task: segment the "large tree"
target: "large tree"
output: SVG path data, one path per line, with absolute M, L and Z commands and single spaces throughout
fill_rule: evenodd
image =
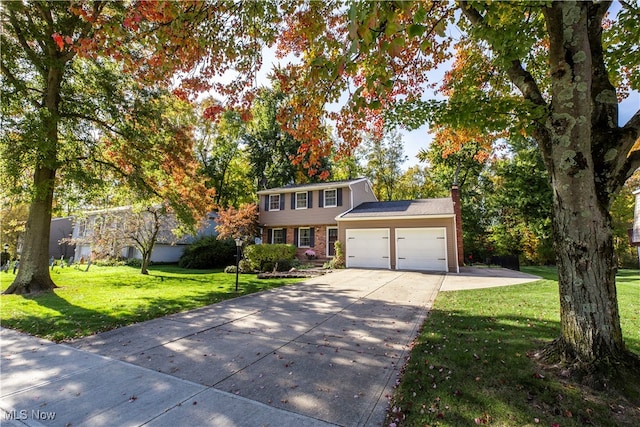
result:
M 229 110 L 216 117 L 215 121 L 208 119 L 206 112 L 212 107 L 205 107 L 211 100 L 203 105 L 205 113 L 200 121 L 198 126 L 197 149 L 204 173 L 210 179 L 210 184 L 216 191 L 215 201 L 217 206 L 224 208 L 231 206 L 235 206 L 253 199 L 253 194 L 246 189 L 252 185 L 249 176 L 247 156 L 243 151 L 242 146 L 247 126 L 236 111 Z
M 25 190 L 29 192 L 30 207 L 23 242 L 20 271 L 6 293 L 25 293 L 51 290 L 55 287 L 48 270 L 48 239 L 56 186 L 61 178 L 75 181 L 86 187 L 101 181 L 107 175 L 140 190 L 139 195 L 152 194 L 170 202 L 185 221 L 194 223 L 197 211 L 205 210 L 207 193 L 195 176 L 195 164 L 191 155 L 191 138 L 189 124 L 184 117 L 188 108 L 167 91 L 148 82 L 143 86 L 121 71 L 126 64 L 121 55 L 134 45 L 142 53 L 145 46 L 139 41 L 129 40 L 121 33 L 129 4 L 117 2 L 20 1 L 3 3 L 0 9 L 1 31 L 2 110 L 1 157 L 4 173 L 16 177 L 28 172 L 32 181 Z
M 374 193 L 379 200 L 398 200 L 398 195 L 397 186 L 402 174 L 402 165 L 408 158 L 404 153 L 404 148 L 401 134 L 396 130 L 390 130 L 385 132 L 381 138 L 375 135 L 369 135 L 360 147 L 363 153 L 362 156 L 366 163 L 364 166 L 365 175 L 372 181 Z
M 339 93 L 349 92 L 345 106 L 336 116 L 347 141 L 350 129 L 387 110 L 387 117 L 414 127 L 428 120 L 457 131 L 496 132 L 505 129 L 535 138 L 551 180 L 553 191 L 553 226 L 559 276 L 561 335 L 547 350 L 547 355 L 590 373 L 630 359 L 622 337 L 617 300 L 611 218 L 609 212 L 612 199 L 632 173 L 640 166 L 640 150 L 632 149 L 640 134 L 640 110 L 625 123 L 619 123 L 618 99 L 629 88 L 639 90 L 638 9 L 624 2 L 616 16 L 605 19 L 612 2 L 461 2 L 455 3 L 425 2 L 401 2 L 349 3 L 345 9 L 331 3 L 308 3 L 300 5 L 283 32 L 289 46 L 300 54 L 302 64 L 289 66 L 280 76 L 287 90 L 300 90 L 304 99 L 293 118 L 300 132 L 312 133 L 318 112 Z M 446 34 L 447 25 L 457 25 L 455 59 L 440 91 L 448 98 L 443 103 L 421 99 L 430 71 L 449 56 L 452 38 Z
M 487 201 L 489 217 L 489 240 L 496 255 L 518 254 L 523 262 L 542 265 L 553 263 L 555 258 L 553 247 L 551 224 L 551 210 L 552 194 L 547 172 L 538 149 L 530 140 L 524 139 L 520 142 L 512 143 L 512 150 L 503 156 L 492 161 L 490 166 L 483 172 L 484 193 Z

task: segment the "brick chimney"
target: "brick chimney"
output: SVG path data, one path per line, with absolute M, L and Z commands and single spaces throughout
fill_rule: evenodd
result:
M 456 238 L 458 258 L 458 264 L 460 267 L 464 266 L 464 249 L 463 244 L 462 221 L 461 203 L 460 192 L 458 185 L 453 185 L 451 189 L 451 198 L 453 202 L 454 206 L 455 219 L 456 233 Z

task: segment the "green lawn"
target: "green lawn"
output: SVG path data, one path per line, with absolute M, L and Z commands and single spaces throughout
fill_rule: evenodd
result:
M 52 274 L 53 281 L 59 286 L 54 292 L 31 296 L 1 295 L 0 300 L 0 319 L 2 326 L 16 329 L 51 340 L 58 341 L 79 337 L 162 316 L 211 304 L 235 297 L 235 275 L 211 270 L 187 270 L 172 266 L 156 266 L 149 268 L 149 276 L 141 275 L 138 268 L 126 267 L 101 267 L 93 265 L 87 273 L 82 269 L 56 267 Z M 239 275 L 239 294 L 246 294 L 301 281 L 299 279 L 257 279 L 255 275 Z M 10 272 L 0 274 L 0 289 L 5 290 L 16 277 Z
M 630 403 L 618 395 L 597 393 L 541 370 L 530 356 L 535 350 L 559 335 L 559 300 L 555 270 L 548 268 L 528 268 L 522 270 L 545 278 L 530 284 L 470 291 L 440 292 L 419 337 L 415 342 L 402 378 L 395 395 L 387 425 L 394 423 L 399 426 L 458 426 L 481 425 L 508 426 L 636 426 L 640 416 L 640 398 Z M 638 270 L 619 272 L 617 283 L 622 326 L 626 343 L 631 350 L 640 354 L 640 275 Z

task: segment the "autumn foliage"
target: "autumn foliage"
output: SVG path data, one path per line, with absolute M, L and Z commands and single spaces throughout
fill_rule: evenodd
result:
M 226 239 L 230 238 L 235 239 L 239 238 L 245 240 L 258 236 L 258 205 L 251 203 L 249 204 L 244 204 L 237 209 L 233 207 L 223 210 L 219 210 L 216 220 L 217 225 L 216 230 L 218 233 L 218 239 Z

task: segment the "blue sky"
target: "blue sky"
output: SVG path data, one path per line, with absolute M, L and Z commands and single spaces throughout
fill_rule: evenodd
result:
M 419 163 L 416 157 L 421 150 L 427 148 L 432 140 L 432 136 L 429 132 L 429 126 L 425 125 L 413 131 L 401 130 L 404 143 L 405 153 L 409 158 L 402 167 L 406 169 Z M 619 104 L 619 125 L 622 126 L 640 109 L 640 92 L 636 91 L 632 91 L 628 97 Z M 259 85 L 270 85 L 267 76 L 273 67 L 271 66 L 279 61 L 275 58 L 274 49 L 265 49 L 264 56 L 264 64 L 262 69 L 255 78 Z M 445 64 L 438 69 L 430 73 L 429 80 L 430 83 L 441 82 L 449 64 Z M 432 97 L 443 99 L 431 90 L 425 92 L 425 98 Z M 296 61 L 294 58 L 286 58 L 279 63 L 285 64 L 290 60 Z

